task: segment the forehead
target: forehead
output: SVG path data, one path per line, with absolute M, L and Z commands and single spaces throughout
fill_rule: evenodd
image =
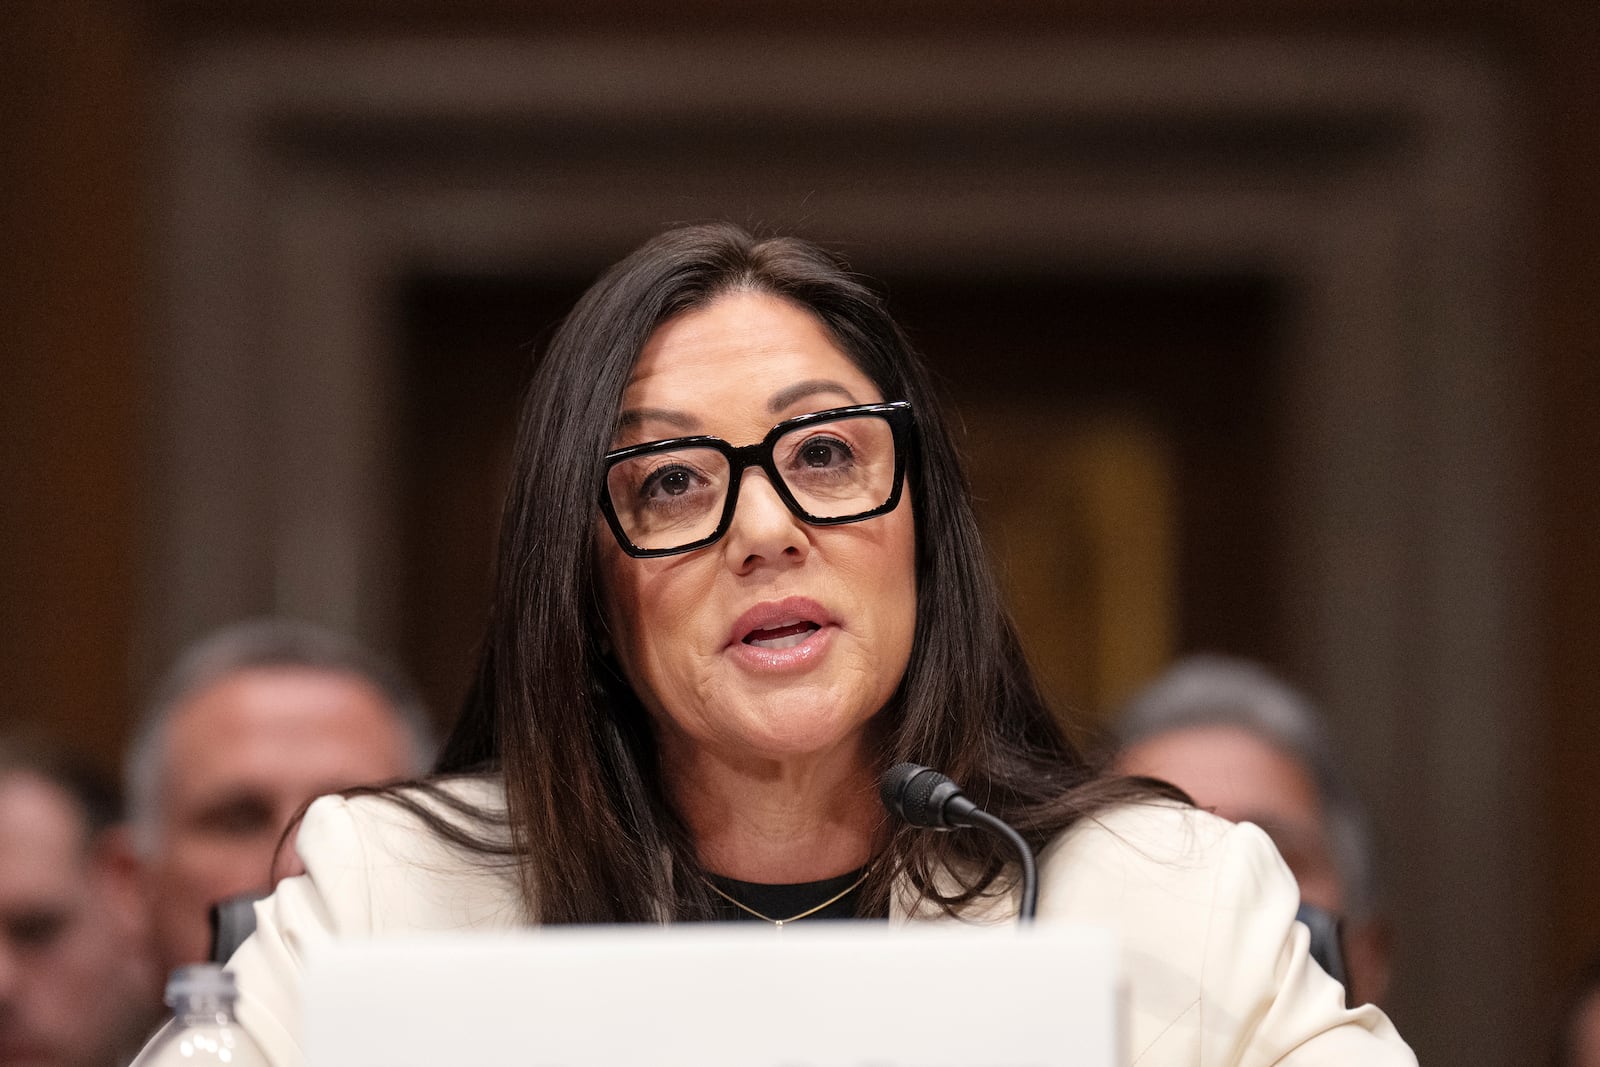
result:
M 81 877 L 80 868 L 85 858 L 85 825 L 69 797 L 55 785 L 32 773 L 13 773 L 0 777 L 0 912 L 12 904 L 62 891 Z
M 717 297 L 712 303 L 669 319 L 652 334 L 635 365 L 623 398 L 624 420 L 639 413 L 681 416 L 680 432 L 725 432 L 737 429 L 758 434 L 779 419 L 802 412 L 884 399 L 869 378 L 843 353 L 818 317 L 796 304 L 768 293 L 736 292 Z M 813 388 L 795 390 L 803 382 Z
M 229 675 L 197 691 L 175 710 L 165 730 L 166 778 L 179 784 L 210 782 L 228 776 L 294 776 L 317 765 L 338 761 L 381 777 L 402 773 L 408 738 L 400 722 L 376 687 L 356 676 L 332 671 L 289 667 L 242 670 Z
M 1212 808 L 1225 817 L 1234 819 L 1272 817 L 1281 823 L 1304 826 L 1319 825 L 1323 814 L 1312 775 L 1300 762 L 1282 750 L 1237 726 L 1217 725 L 1175 729 L 1131 745 L 1121 761 L 1129 770 L 1166 779 L 1188 791 L 1200 807 Z

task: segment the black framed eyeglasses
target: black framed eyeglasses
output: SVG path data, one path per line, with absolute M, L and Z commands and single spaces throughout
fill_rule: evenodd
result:
M 763 470 L 780 498 L 794 515 L 810 525 L 839 525 L 863 520 L 894 510 L 901 496 L 913 417 L 909 400 L 835 408 L 803 415 L 776 424 L 760 443 L 736 447 L 715 436 L 685 436 L 616 449 L 605 454 L 600 507 L 623 552 L 640 559 L 691 551 L 712 544 L 726 534 L 735 511 L 743 472 L 752 465 Z

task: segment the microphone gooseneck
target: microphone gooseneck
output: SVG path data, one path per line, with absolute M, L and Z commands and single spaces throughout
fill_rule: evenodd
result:
M 1037 875 L 1035 858 L 1027 842 L 1008 824 L 984 811 L 968 798 L 952 779 L 930 768 L 911 763 L 902 763 L 889 768 L 880 781 L 880 798 L 890 813 L 916 827 L 945 831 L 968 827 L 984 831 L 1006 840 L 1018 854 L 1022 875 L 1022 897 L 1019 913 L 1019 921 L 1031 922 L 1035 915 L 1037 900 Z

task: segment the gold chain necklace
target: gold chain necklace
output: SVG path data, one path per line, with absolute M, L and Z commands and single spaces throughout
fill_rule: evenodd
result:
M 827 900 L 797 914 L 781 919 L 774 918 L 754 909 L 723 890 L 707 878 L 702 877 L 702 881 L 722 898 L 752 916 L 772 924 L 780 930 L 786 925 L 813 915 L 836 903 L 861 886 L 870 874 L 870 864 L 856 880 L 843 890 Z

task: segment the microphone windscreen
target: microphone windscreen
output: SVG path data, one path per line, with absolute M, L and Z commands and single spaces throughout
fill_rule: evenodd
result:
M 880 797 L 889 811 L 915 826 L 924 827 L 939 827 L 943 825 L 938 813 L 931 810 L 929 798 L 941 782 L 950 781 L 945 776 L 929 768 L 912 763 L 901 763 L 890 768 L 880 780 Z

